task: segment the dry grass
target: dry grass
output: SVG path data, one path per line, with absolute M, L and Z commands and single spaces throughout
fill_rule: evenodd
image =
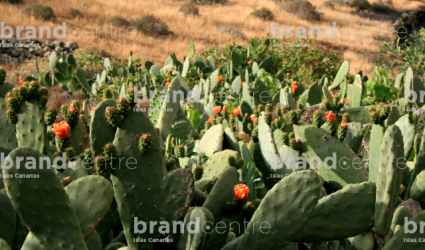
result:
M 2 16 L 2 22 L 11 27 L 31 25 L 35 27 L 48 25 L 52 28 L 66 21 L 68 31 L 73 25 L 80 28 L 80 39 L 71 39 L 69 33 L 66 40 L 75 40 L 81 48 L 90 45 L 102 48 L 112 55 L 127 58 L 130 51 L 134 51 L 134 56 L 139 57 L 144 61 L 149 60 L 160 66 L 173 51 L 181 59 L 189 52 L 189 41 L 194 40 L 197 52 L 199 52 L 208 46 L 223 47 L 233 41 L 241 45 L 247 44 L 251 38 L 260 38 L 263 34 L 270 33 L 270 22 L 254 18 L 250 14 L 256 9 L 263 7 L 273 10 L 274 22 L 285 29 L 286 26 L 303 26 L 307 27 L 311 25 L 320 26 L 322 30 L 333 22 L 337 23 L 338 28 L 345 26 L 350 27 L 360 27 L 364 30 L 372 26 L 378 28 L 378 38 L 375 38 L 374 30 L 370 30 L 368 37 L 364 35 L 362 39 L 356 39 L 352 36 L 348 39 L 336 39 L 320 38 L 315 42 L 315 46 L 329 50 L 338 50 L 351 64 L 350 73 L 355 73 L 360 70 L 369 73 L 375 59 L 370 54 L 377 51 L 384 40 L 379 38 L 379 28 L 383 27 L 382 35 L 386 38 L 390 36 L 389 30 L 392 22 L 372 20 L 352 13 L 353 9 L 339 9 L 333 10 L 323 6 L 324 0 L 311 0 L 312 4 L 317 7 L 318 11 L 323 13 L 322 20 L 313 23 L 301 20 L 294 15 L 278 8 L 275 3 L 269 0 L 229 0 L 227 4 L 221 5 L 199 5 L 199 16 L 189 16 L 179 12 L 180 6 L 186 2 L 161 0 L 152 1 L 142 0 L 137 1 L 131 0 L 114 1 L 108 0 L 71 0 L 67 1 L 51 0 L 40 1 L 24 0 L 24 6 L 33 3 L 39 3 L 53 7 L 57 19 L 55 23 L 37 20 L 20 13 L 22 5 L 0 4 L 0 16 Z M 152 14 L 167 24 L 173 35 L 152 37 L 137 33 L 135 39 L 125 38 L 125 32 L 121 31 L 121 38 L 117 38 L 119 34 L 117 28 L 113 34 L 115 39 L 111 38 L 110 27 L 106 35 L 100 27 L 104 27 L 107 18 L 118 15 L 125 16 L 129 21 L 140 17 L 145 14 Z M 400 0 L 394 1 L 394 6 L 397 11 L 423 8 L 423 3 L 419 1 Z M 222 25 L 230 26 L 245 34 L 245 39 L 216 31 Z M 81 31 L 83 27 L 99 28 L 98 38 L 85 39 L 81 35 Z M 68 11 L 78 5 L 85 18 L 77 19 L 68 19 Z M 291 37 L 296 37 L 294 32 Z

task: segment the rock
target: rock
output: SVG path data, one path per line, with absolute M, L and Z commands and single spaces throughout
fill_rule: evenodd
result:
M 28 60 L 33 60 L 34 57 L 49 57 L 54 49 L 58 54 L 64 53 L 68 56 L 74 50 L 80 48 L 76 42 L 70 41 L 65 43 L 62 41 L 58 41 L 51 39 L 41 42 L 35 39 L 23 39 L 19 40 L 14 38 L 9 39 L 0 39 L 0 44 L 12 44 L 14 47 L 6 47 L 0 46 L 0 65 L 5 64 L 18 65 L 23 63 Z M 28 47 L 15 47 L 15 43 L 16 44 L 26 45 Z
M 48 40 L 47 40 L 41 44 L 44 46 L 53 47 L 53 44 L 52 44 L 54 40 L 50 39 Z
M 20 63 L 18 58 L 10 58 L 9 60 L 9 64 L 13 66 L 19 65 Z
M 56 41 L 52 42 L 52 44 L 55 48 L 62 47 L 63 49 L 64 43 L 61 41 Z
M 79 47 L 77 43 L 72 41 L 70 41 L 66 43 L 65 46 L 66 49 L 73 50 L 78 49 Z
M 12 56 L 17 57 L 19 57 L 23 52 L 24 51 L 23 48 L 15 48 L 12 53 Z
M 226 25 L 222 25 L 216 30 L 219 32 L 226 33 L 242 38 L 242 39 L 246 39 L 245 35 L 241 32 L 234 28 Z
M 403 202 L 396 208 L 405 206 L 408 207 L 410 209 L 413 215 L 414 216 L 415 216 L 421 212 L 422 210 L 421 206 L 419 202 L 413 199 L 409 199 Z

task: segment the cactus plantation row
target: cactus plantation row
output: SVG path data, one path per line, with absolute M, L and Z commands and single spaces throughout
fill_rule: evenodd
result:
M 336 75 L 324 75 L 319 82 L 308 83 L 282 73 L 268 56 L 262 62 L 243 61 L 243 56 L 234 51 L 229 58 L 198 57 L 192 42 L 189 55 L 180 62 L 173 53 L 161 68 L 149 61 L 143 64 L 130 56 L 127 66 L 112 65 L 108 59 L 103 62 L 104 70 L 92 79 L 87 79 L 72 56 L 52 54 L 50 58 L 50 73 L 19 78 L 19 87 L 5 82 L 6 71 L 0 69 L 0 148 L 2 168 L 0 187 L 0 249 L 47 250 L 67 249 L 82 250 L 120 249 L 235 250 L 275 249 L 294 250 L 350 249 L 373 250 L 423 249 L 421 229 L 425 216 L 420 207 L 425 204 L 425 160 L 424 117 L 419 109 L 424 104 L 412 94 L 405 98 L 404 93 L 419 93 L 425 90 L 424 82 L 409 69 L 395 79 L 391 88 L 399 93 L 395 99 L 379 102 L 363 87 L 369 78 L 360 72 L 353 78 L 348 77 L 349 62 L 342 62 Z M 47 105 L 54 85 L 69 93 L 82 92 L 89 96 L 84 102 L 74 100 L 58 109 Z M 88 107 L 98 96 L 103 99 L 92 108 Z M 146 104 L 150 105 L 148 111 L 141 108 Z

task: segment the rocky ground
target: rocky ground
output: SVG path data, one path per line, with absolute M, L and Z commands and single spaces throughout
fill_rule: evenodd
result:
M 64 42 L 56 40 L 50 39 L 43 42 L 33 39 L 20 39 L 22 40 L 12 38 L 8 39 L 0 39 L 0 65 L 8 64 L 14 66 L 19 65 L 26 61 L 35 57 L 49 57 L 53 50 L 60 54 L 64 52 L 67 56 L 75 50 L 79 48 L 78 44 L 72 41 Z

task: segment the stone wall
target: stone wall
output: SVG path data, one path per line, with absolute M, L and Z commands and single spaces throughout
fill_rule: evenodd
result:
M 0 65 L 4 64 L 17 65 L 21 64 L 27 60 L 32 59 L 35 57 L 49 57 L 52 51 L 56 51 L 60 55 L 63 51 L 67 56 L 75 50 L 79 48 L 78 44 L 72 41 L 64 42 L 56 40 L 50 39 L 43 42 L 33 39 L 22 39 L 20 40 L 12 38 L 10 39 L 0 39 Z

